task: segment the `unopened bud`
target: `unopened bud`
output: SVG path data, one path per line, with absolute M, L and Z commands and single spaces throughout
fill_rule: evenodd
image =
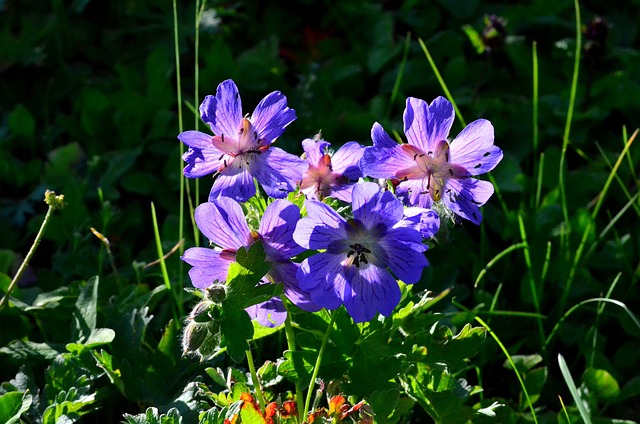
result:
M 206 324 L 200 324 L 192 321 L 188 323 L 184 331 L 182 344 L 183 346 L 183 354 L 195 353 L 203 344 L 208 334 L 208 329 Z
M 59 210 L 63 209 L 66 205 L 63 194 L 59 195 L 52 191 L 46 189 L 44 199 L 45 203 L 51 207 L 55 210 Z
M 227 293 L 226 292 L 226 284 L 222 283 L 215 283 L 209 287 L 205 289 L 205 298 L 208 300 L 217 304 L 221 304 L 226 298 Z
M 209 313 L 211 309 L 212 303 L 207 301 L 202 301 L 195 306 L 189 315 L 189 319 L 197 323 L 204 323 L 211 322 L 212 318 Z

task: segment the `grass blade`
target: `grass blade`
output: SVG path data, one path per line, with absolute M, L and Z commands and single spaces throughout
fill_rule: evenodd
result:
M 590 416 L 578 391 L 572 377 L 565 360 L 561 354 L 558 354 L 558 359 L 560 370 L 572 396 L 582 418 L 585 424 L 592 424 Z
M 455 111 L 457 117 L 461 124 L 463 128 L 467 125 L 456 103 L 438 69 L 425 44 L 422 39 L 418 38 L 418 41 L 431 67 L 447 98 L 452 104 Z
M 392 91 L 390 101 L 387 110 L 386 116 L 389 117 L 397 96 L 402 79 L 407 59 L 410 46 L 411 38 L 411 34 L 407 33 L 405 44 L 401 61 L 399 67 L 398 74 L 396 77 Z
M 580 9 L 578 0 L 574 0 L 576 29 L 576 42 L 573 73 L 567 117 L 565 125 L 559 168 L 559 183 L 561 204 L 566 226 L 568 232 L 570 232 L 570 224 L 566 197 L 565 176 L 565 165 L 566 153 L 568 145 L 577 89 L 581 51 L 582 47 Z
M 455 306 L 473 315 L 475 320 L 484 327 L 496 342 L 505 355 L 508 361 L 515 373 L 527 402 L 533 419 L 536 424 L 538 424 L 537 417 L 524 382 L 510 354 L 504 345 L 498 337 L 485 322 L 472 311 L 455 301 L 451 301 Z
M 622 161 L 639 132 L 640 130 L 636 130 L 626 144 L 623 150 L 619 156 L 613 168 L 610 173 L 600 194 L 597 202 L 592 212 L 591 219 L 587 225 L 580 243 L 576 251 L 572 265 L 568 275 L 566 285 L 559 304 L 559 311 L 562 312 L 566 304 L 577 269 L 582 257 L 582 253 L 592 226 L 605 198 L 612 181 Z
M 603 302 L 610 303 L 614 305 L 618 306 L 624 310 L 629 316 L 637 327 L 640 329 L 640 321 L 626 305 L 622 302 L 614 299 L 604 298 L 592 298 L 582 301 L 575 305 L 566 312 L 558 321 L 547 338 L 545 342 L 545 348 L 553 338 L 563 322 L 576 310 L 580 307 L 589 303 L 598 302 Z

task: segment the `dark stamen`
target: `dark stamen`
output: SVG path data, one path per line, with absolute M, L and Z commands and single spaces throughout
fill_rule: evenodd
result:
M 491 155 L 491 152 L 487 152 L 485 153 L 484 153 L 483 157 L 487 157 L 487 156 Z
M 367 258 L 365 254 L 370 254 L 372 251 L 363 246 L 358 243 L 356 243 L 348 246 L 351 250 L 347 251 L 347 258 L 354 256 L 353 260 L 353 264 L 357 267 L 359 267 L 361 263 L 365 264 L 369 263 Z

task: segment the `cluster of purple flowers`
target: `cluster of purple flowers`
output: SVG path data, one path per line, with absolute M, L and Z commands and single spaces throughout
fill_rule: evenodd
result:
M 408 98 L 404 115 L 404 130 L 408 143 L 397 144 L 377 122 L 371 132 L 373 146 L 365 147 L 356 142 L 349 142 L 333 153 L 329 142 L 316 138 L 302 141 L 305 160 L 272 145 L 297 116 L 287 105 L 286 97 L 278 91 L 268 94 L 250 115 L 243 116 L 239 91 L 231 79 L 219 85 L 215 96 L 207 96 L 200 107 L 201 119 L 209 125 L 214 136 L 196 131 L 185 131 L 177 137 L 190 148 L 184 155 L 184 174 L 190 179 L 214 173 L 214 181 L 208 201 L 195 209 L 195 222 L 215 248 L 189 248 L 181 258 L 192 267 L 189 273 L 194 287 L 205 289 L 217 281 L 224 281 L 238 249 L 261 241 L 272 267 L 261 283 L 282 283 L 286 297 L 302 310 L 336 309 L 343 304 L 356 323 L 371 320 L 378 313 L 388 317 L 399 302 L 401 294 L 397 279 L 409 285 L 418 282 L 428 262 L 424 254 L 428 247 L 423 242 L 438 231 L 441 219 L 433 209 L 448 210 L 476 224 L 482 219 L 479 209 L 494 192 L 491 183 L 473 177 L 492 170 L 502 158 L 502 151 L 494 145 L 493 128 L 489 121 L 481 119 L 470 123 L 453 141 L 448 138 L 455 116 L 452 104 L 440 96 L 430 104 L 415 98 Z M 287 316 L 282 299 L 274 298 L 246 309 L 251 317 L 267 327 L 281 325 Z M 249 229 L 241 204 L 257 194 L 254 178 L 273 201 L 267 206 L 257 230 Z M 347 219 L 323 201 L 327 196 L 351 204 L 351 216 Z M 301 217 L 299 207 L 284 198 L 297 190 L 305 199 L 306 217 Z M 395 188 L 395 194 L 375 182 L 364 182 L 365 177 L 390 181 Z M 314 252 L 301 262 L 291 260 L 307 250 Z

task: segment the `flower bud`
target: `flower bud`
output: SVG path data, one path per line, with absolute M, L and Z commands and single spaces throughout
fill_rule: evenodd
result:
M 189 315 L 189 319 L 197 323 L 206 323 L 211 321 L 213 319 L 209 313 L 211 309 L 212 303 L 207 301 L 202 301 L 195 306 Z
M 222 283 L 215 283 L 209 287 L 205 289 L 205 299 L 217 304 L 221 304 L 226 298 L 226 284 Z
M 203 344 L 208 334 L 208 329 L 206 324 L 202 324 L 198 323 L 192 321 L 188 323 L 184 331 L 182 344 L 183 346 L 183 354 L 187 354 L 196 352 Z

